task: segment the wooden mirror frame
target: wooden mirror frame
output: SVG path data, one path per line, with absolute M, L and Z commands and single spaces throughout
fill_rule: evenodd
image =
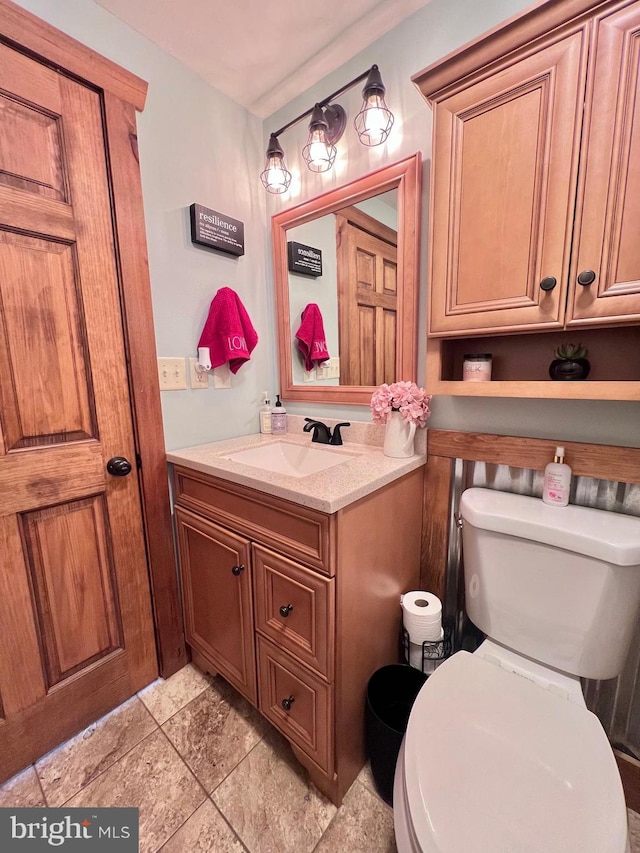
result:
M 398 231 L 399 235 L 397 280 L 402 283 L 398 296 L 398 312 L 399 320 L 396 338 L 396 380 L 416 381 L 417 345 L 421 180 L 421 153 L 409 157 L 272 216 L 272 232 L 280 380 L 280 395 L 284 400 L 362 405 L 368 405 L 375 388 L 370 386 L 312 385 L 293 385 L 293 378 L 287 250 L 287 230 L 394 188 L 398 190 Z

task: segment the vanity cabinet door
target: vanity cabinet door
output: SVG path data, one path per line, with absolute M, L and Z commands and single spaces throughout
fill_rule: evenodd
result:
M 570 296 L 568 325 L 618 322 L 640 322 L 640 92 L 640 1 L 597 16 L 594 22 L 594 60 L 588 81 L 587 110 L 582 161 L 584 165 L 584 184 L 580 188 L 576 227 L 577 250 L 571 276 L 574 291 Z M 596 274 L 594 279 L 583 274 L 589 270 Z
M 250 547 L 248 540 L 180 507 L 175 510 L 187 642 L 248 699 L 255 705 L 257 701 Z
M 564 321 L 573 220 L 586 61 L 586 31 L 580 29 L 517 60 L 503 62 L 497 71 L 471 84 L 455 86 L 453 92 L 435 103 L 431 288 L 430 333 L 439 335 L 538 328 L 562 328 Z

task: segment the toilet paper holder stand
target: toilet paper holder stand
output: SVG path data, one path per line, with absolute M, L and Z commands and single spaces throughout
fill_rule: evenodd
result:
M 422 657 L 422 671 L 428 673 L 433 671 L 434 667 L 451 655 L 453 644 L 453 627 L 445 622 L 443 625 L 443 631 L 444 637 L 440 640 L 431 642 L 427 641 L 422 643 L 422 649 L 421 653 Z M 403 626 L 401 635 L 403 655 L 405 663 L 410 663 L 410 638 L 408 633 Z

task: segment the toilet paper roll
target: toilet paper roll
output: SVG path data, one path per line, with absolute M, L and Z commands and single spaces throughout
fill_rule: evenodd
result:
M 434 672 L 436 668 L 442 661 L 437 659 L 427 657 L 428 649 L 425 650 L 425 656 L 423 661 L 423 648 L 422 644 L 418 644 L 410 643 L 409 648 L 409 662 L 411 666 L 421 670 L 426 674 L 430 674 Z M 444 632 L 442 628 L 436 640 L 441 642 L 444 638 Z
M 423 591 L 412 591 L 400 597 L 403 614 L 403 625 L 409 636 L 410 642 L 419 645 L 425 641 L 433 642 L 439 640 L 442 627 L 442 605 L 440 599 L 433 594 Z

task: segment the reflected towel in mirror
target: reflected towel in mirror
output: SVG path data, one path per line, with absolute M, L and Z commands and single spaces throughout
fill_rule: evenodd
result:
M 322 315 L 317 304 L 311 303 L 304 308 L 301 317 L 301 324 L 295 335 L 298 347 L 304 359 L 306 371 L 310 371 L 317 365 L 330 359 L 327 346 Z

